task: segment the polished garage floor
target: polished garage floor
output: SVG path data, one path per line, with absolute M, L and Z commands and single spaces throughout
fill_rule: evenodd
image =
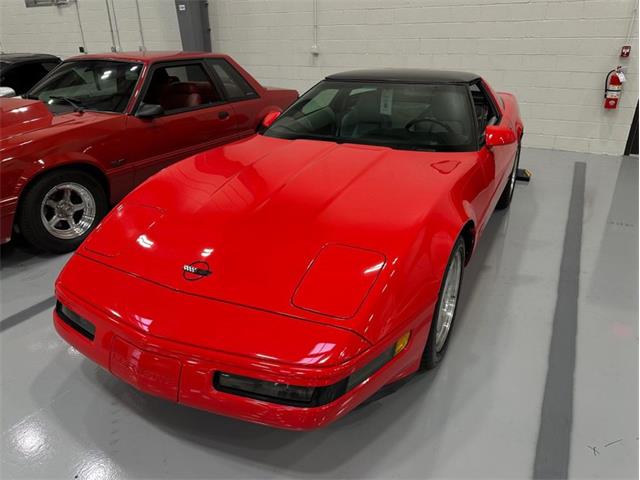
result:
M 52 284 L 66 257 L 38 256 L 17 245 L 2 249 L 1 394 L 1 478 L 127 479 L 140 478 L 521 478 L 568 475 L 572 478 L 633 478 L 638 476 L 638 157 L 613 157 L 524 149 L 521 164 L 535 173 L 531 184 L 518 184 L 511 211 L 494 215 L 481 244 L 465 274 L 462 303 L 447 358 L 437 371 L 417 376 L 397 392 L 361 408 L 324 430 L 308 433 L 279 431 L 201 412 L 142 395 L 92 364 L 60 340 L 51 326 Z

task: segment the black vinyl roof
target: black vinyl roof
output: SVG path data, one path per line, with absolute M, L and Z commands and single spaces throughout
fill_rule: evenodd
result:
M 436 70 L 412 68 L 390 68 L 382 69 L 356 70 L 332 74 L 326 77 L 327 80 L 346 81 L 377 82 L 394 82 L 417 83 L 461 83 L 468 84 L 480 78 L 477 74 L 466 72 Z
M 0 53 L 0 62 L 8 64 L 11 64 L 24 62 L 41 60 L 46 61 L 55 61 L 59 62 L 61 61 L 59 57 L 53 55 L 47 54 L 21 53 Z

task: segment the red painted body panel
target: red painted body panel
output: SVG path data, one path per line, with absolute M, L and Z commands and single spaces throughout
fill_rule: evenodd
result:
M 0 244 L 10 240 L 16 211 L 23 189 L 43 172 L 58 168 L 74 166 L 89 166 L 93 174 L 106 186 L 112 204 L 117 203 L 136 185 L 168 165 L 195 153 L 253 134 L 264 116 L 271 111 L 284 109 L 297 98 L 297 92 L 290 90 L 274 90 L 265 88 L 228 56 L 214 54 L 175 52 L 133 52 L 129 53 L 84 55 L 66 60 L 106 59 L 143 62 L 144 67 L 137 85 L 124 114 L 85 111 L 53 115 L 43 102 L 18 98 L 0 98 L 0 159 L 1 163 Z M 231 102 L 143 121 L 131 114 L 147 79 L 149 68 L 153 63 L 177 61 L 202 58 L 223 58 L 238 70 L 258 94 L 259 98 Z M 225 120 L 220 120 L 217 113 L 224 110 L 231 114 Z
M 518 144 L 484 147 L 475 152 L 445 153 L 396 150 L 384 147 L 303 140 L 287 140 L 257 135 L 194 156 L 170 166 L 132 192 L 84 242 L 62 272 L 55 287 L 62 303 L 97 325 L 96 341 L 90 343 L 55 317 L 56 329 L 70 343 L 111 372 L 113 350 L 141 352 L 176 359 L 181 365 L 176 401 L 211 411 L 282 428 L 307 429 L 319 427 L 339 418 L 383 386 L 417 370 L 428 333 L 443 274 L 454 243 L 464 229 L 470 231 L 470 244 L 476 243 L 507 182 Z M 211 384 L 215 370 L 277 382 L 306 386 L 332 385 L 368 364 L 408 331 L 412 332 L 408 347 L 365 382 L 328 405 L 312 408 L 285 406 L 219 392 Z M 522 125 L 514 98 L 501 93 L 501 122 L 521 134 Z M 115 373 L 140 389 L 153 392 L 162 386 L 147 384 L 158 372 L 141 373 L 117 367 Z M 212 273 L 196 281 L 185 281 L 183 265 L 204 261 Z M 172 398 L 176 393 L 174 379 L 158 394 Z M 172 371 L 172 361 L 160 359 L 160 368 Z M 131 344 L 113 343 L 116 336 Z

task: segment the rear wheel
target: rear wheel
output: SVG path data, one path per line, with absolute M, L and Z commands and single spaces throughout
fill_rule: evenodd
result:
M 496 209 L 501 210 L 508 208 L 511 202 L 514 193 L 521 148 L 521 145 L 519 141 L 511 173 L 510 174 L 509 180 L 502 193 L 501 196 L 496 205 Z
M 79 170 L 64 170 L 43 175 L 30 186 L 21 201 L 18 223 L 23 237 L 36 248 L 55 253 L 63 253 L 75 250 L 108 211 L 108 205 L 106 195 L 103 188 L 91 175 Z
M 426 345 L 421 361 L 421 369 L 431 369 L 437 366 L 444 356 L 456 314 L 465 260 L 465 248 L 463 240 L 460 236 L 456 242 L 453 249 L 443 278 Z

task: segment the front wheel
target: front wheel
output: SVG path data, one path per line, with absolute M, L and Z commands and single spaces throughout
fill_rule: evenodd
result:
M 501 210 L 505 209 L 509 207 L 514 193 L 520 156 L 521 146 L 519 141 L 517 148 L 516 154 L 514 160 L 512 170 L 510 174 L 509 180 L 498 201 L 496 205 L 496 209 Z
M 451 254 L 443 278 L 426 345 L 421 361 L 420 368 L 428 370 L 437 366 L 444 356 L 456 314 L 465 260 L 465 248 L 463 239 L 458 237 Z
M 79 170 L 64 170 L 43 175 L 30 186 L 22 198 L 18 218 L 20 230 L 25 239 L 36 248 L 55 253 L 63 253 L 75 250 L 108 211 L 107 198 L 103 188 L 91 175 Z

